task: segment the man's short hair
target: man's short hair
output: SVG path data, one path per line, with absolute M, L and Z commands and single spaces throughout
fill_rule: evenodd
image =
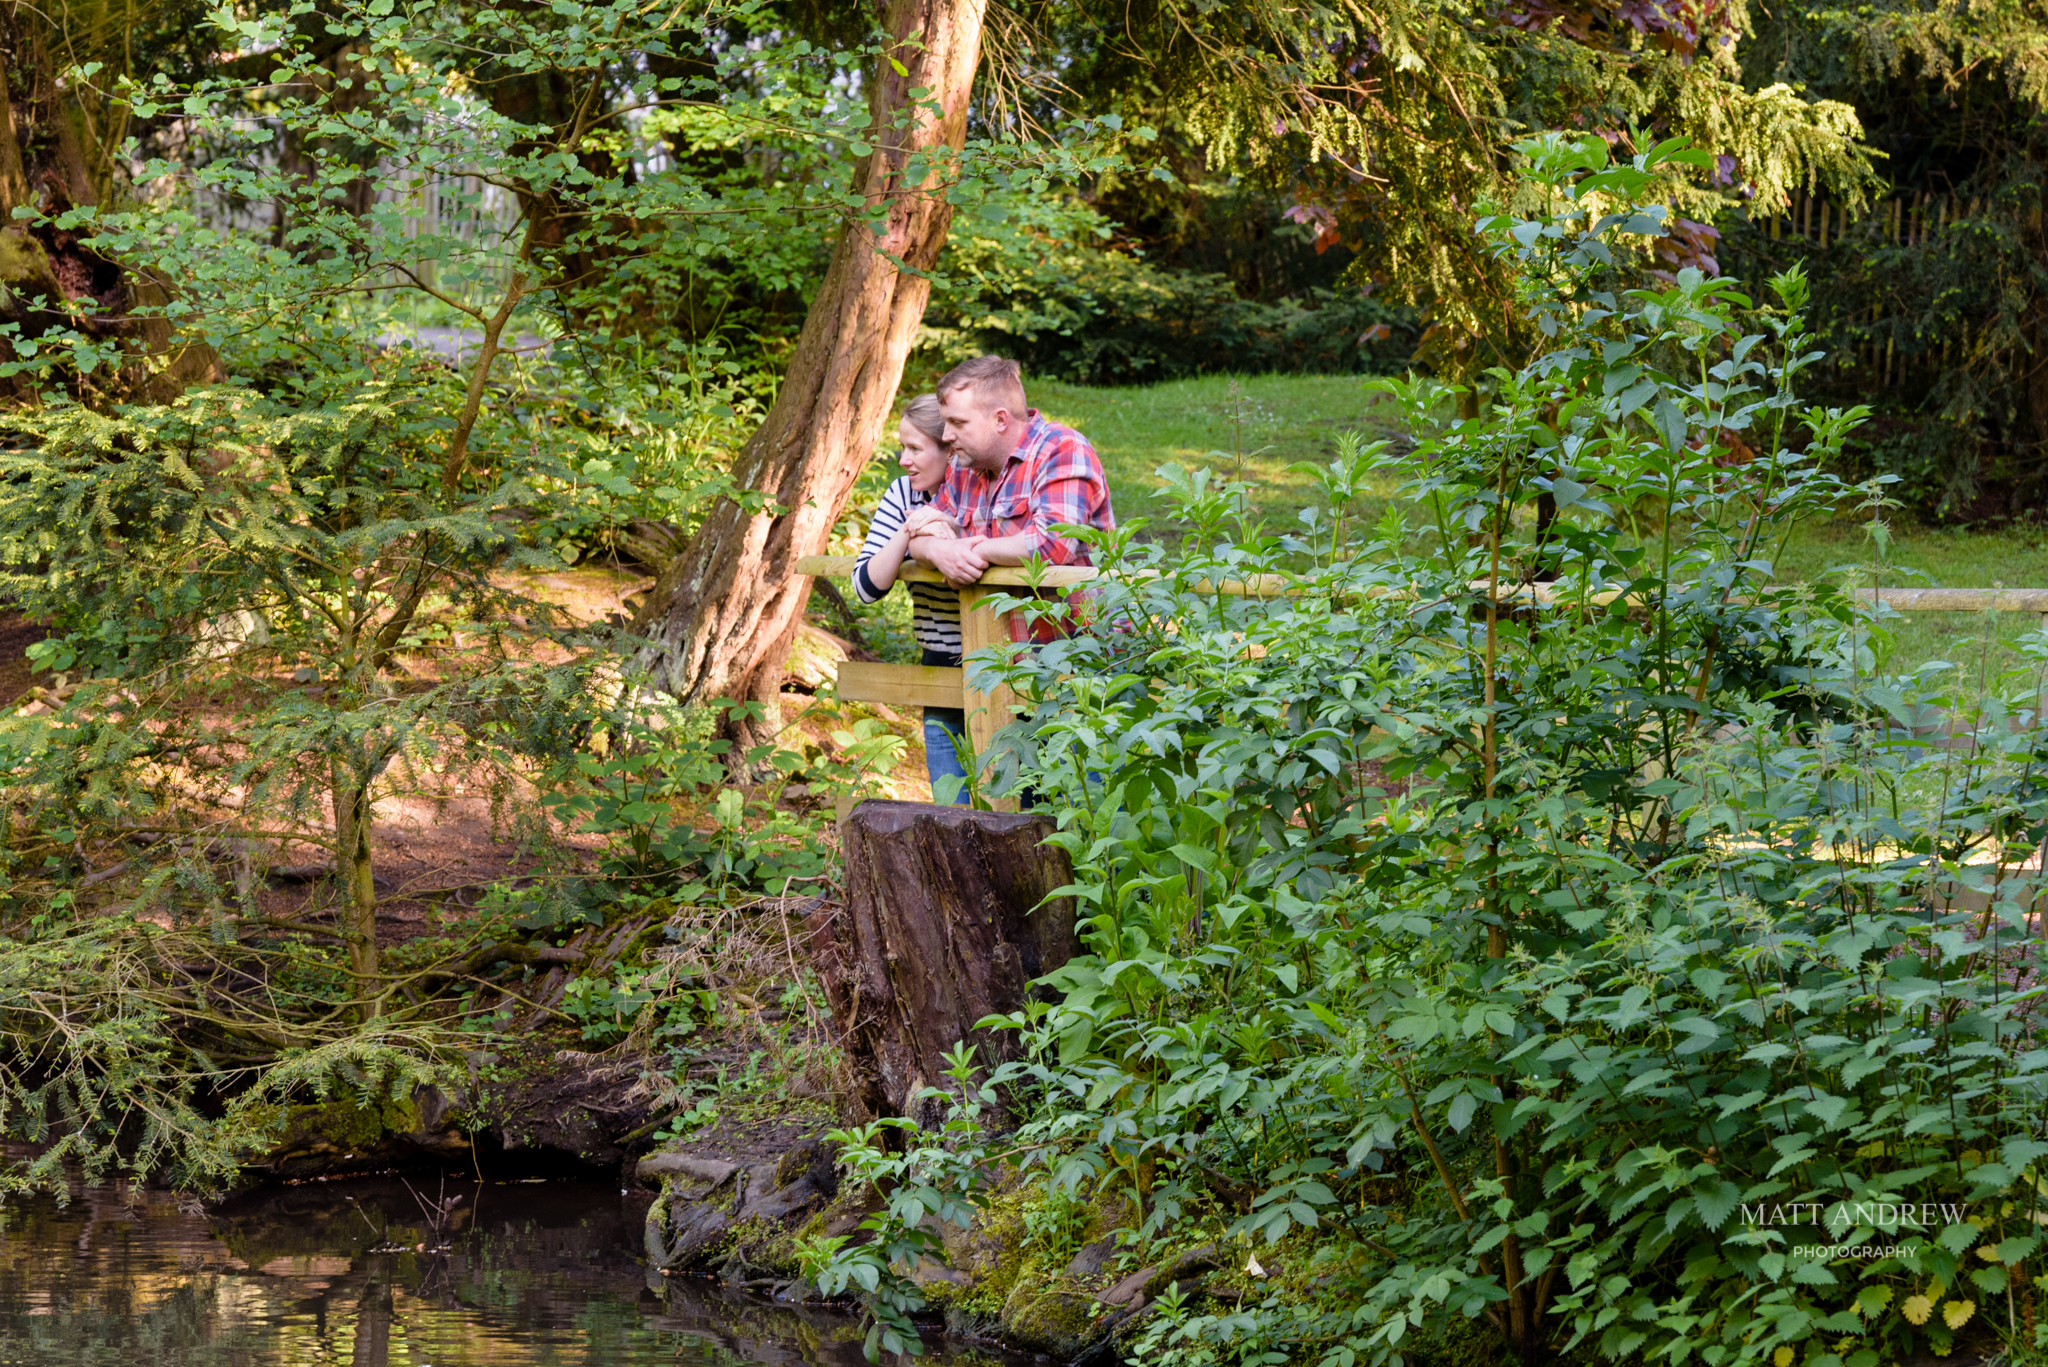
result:
M 1016 362 L 1007 358 L 986 355 L 966 360 L 953 368 L 937 383 L 936 392 L 942 398 L 960 389 L 975 388 L 989 406 L 1006 408 L 1014 417 L 1022 418 L 1028 410 L 1020 368 Z

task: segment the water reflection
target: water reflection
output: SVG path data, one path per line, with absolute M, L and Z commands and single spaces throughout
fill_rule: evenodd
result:
M 397 1181 L 366 1180 L 274 1189 L 214 1209 L 183 1208 L 168 1194 L 118 1186 L 81 1190 L 67 1207 L 43 1197 L 0 1205 L 0 1364 L 81 1367 L 509 1367 L 774 1364 L 850 1367 L 862 1361 L 856 1327 L 842 1315 L 730 1296 L 705 1283 L 667 1283 L 646 1271 L 638 1256 L 645 1199 L 584 1183 L 506 1184 L 447 1183 L 420 1192 L 429 1207 L 454 1197 L 437 1231 L 432 1212 Z M 942 1348 L 925 1362 L 984 1367 L 1018 1359 Z

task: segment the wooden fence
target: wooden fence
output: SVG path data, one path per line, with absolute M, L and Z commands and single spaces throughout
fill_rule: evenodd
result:
M 1834 203 L 1822 197 L 1795 192 L 1785 213 L 1768 218 L 1765 229 L 1770 239 L 1799 238 L 1813 243 L 1820 248 L 1837 245 L 1853 230 L 1875 218 L 1875 234 L 1886 242 L 1909 247 L 1922 245 L 1943 230 L 1952 219 L 1975 217 L 1982 209 L 1982 201 L 1920 191 L 1917 195 L 1900 196 L 1858 209 Z
M 1772 241 L 1799 240 L 1825 252 L 1850 238 L 1911 248 L 1921 246 L 1940 235 L 1951 222 L 1978 216 L 1984 206 L 1982 200 L 1922 191 L 1855 208 L 1814 195 L 1795 191 L 1785 212 L 1757 223 Z M 1827 364 L 1836 371 L 1857 370 L 1873 373 L 1882 387 L 1903 381 L 1910 369 L 1920 365 L 1946 371 L 1966 341 L 1956 335 L 1924 340 L 1924 350 L 1901 351 L 1896 337 L 1888 333 L 1880 338 L 1873 334 L 1830 355 Z M 1861 318 L 1847 318 L 1842 321 L 1875 329 L 1881 320 L 1879 306 L 1873 304 Z
M 516 251 L 515 231 L 523 217 L 515 194 L 472 170 L 446 165 L 396 166 L 381 162 L 364 169 L 376 205 L 397 205 L 401 239 L 437 238 L 461 260 L 460 285 L 500 291 L 509 281 Z M 204 183 L 193 188 L 194 209 L 201 222 L 215 229 L 261 237 L 277 231 L 279 209 L 272 202 L 246 200 Z M 411 259 L 398 243 L 383 244 L 380 256 L 407 261 L 413 275 L 389 267 L 377 277 L 384 285 L 407 285 L 416 280 L 434 288 L 451 283 L 439 250 Z M 257 115 L 235 120 L 237 134 L 253 138 L 241 155 L 260 164 L 276 165 L 283 143 L 283 122 L 275 116 Z
M 839 668 L 836 690 L 839 699 L 903 706 L 961 708 L 964 712 L 974 753 L 985 753 L 996 731 L 1014 716 L 1015 696 L 1006 686 L 985 692 L 969 685 L 963 668 L 848 661 Z M 1863 595 L 1901 612 L 2020 612 L 2040 615 L 2048 628 L 2048 588 L 1982 589 L 1903 588 L 1861 591 Z M 976 584 L 958 588 L 964 654 L 1010 639 L 1007 627 L 989 604 L 998 592 L 1030 586 L 1035 576 L 1024 569 L 999 567 L 988 570 Z M 1246 580 L 1197 585 L 1202 590 L 1232 595 L 1270 597 L 1289 593 L 1292 584 L 1282 575 L 1258 575 Z M 809 556 L 798 560 L 797 573 L 816 577 L 851 578 L 855 557 Z M 1084 567 L 1049 567 L 1038 572 L 1034 581 L 1045 587 L 1067 587 L 1096 579 L 1100 571 Z M 1513 601 L 1550 602 L 1557 596 L 1545 586 L 1517 587 L 1510 596 Z M 908 581 L 944 583 L 943 576 L 926 567 L 906 563 L 898 578 Z M 1377 589 L 1374 594 L 1400 596 L 1400 589 Z M 1619 594 L 1593 595 L 1601 603 L 1612 602 Z

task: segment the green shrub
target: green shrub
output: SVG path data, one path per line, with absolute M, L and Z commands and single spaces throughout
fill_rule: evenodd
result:
M 504 572 L 556 564 L 518 543 L 506 525 L 536 497 L 513 469 L 476 494 L 446 493 L 432 450 L 439 433 L 430 393 L 374 381 L 307 408 L 228 386 L 191 392 L 171 405 L 98 414 L 75 406 L 7 418 L 0 462 L 0 565 L 0 594 L 61 631 L 42 662 L 73 671 L 63 707 L 47 716 L 0 721 L 0 759 L 24 816 L 82 857 L 97 847 L 119 848 L 138 831 L 324 847 L 331 852 L 359 1006 L 374 1016 L 393 990 L 379 970 L 374 928 L 375 805 L 420 770 L 464 766 L 484 790 L 498 796 L 518 781 L 520 762 L 568 752 L 600 708 L 590 689 L 594 638 L 503 583 Z
M 1246 525 L 1236 488 L 1169 467 L 1190 534 L 1177 554 L 1121 533 L 1102 548 L 1118 579 L 1094 592 L 1088 630 L 997 668 L 1038 710 L 996 742 L 1061 821 L 1087 952 L 1049 977 L 1058 1001 L 1014 1016 L 1034 1052 L 997 1079 L 1036 1086 L 1043 1105 L 1025 1138 L 1057 1152 L 1061 1179 L 1110 1182 L 1137 1203 L 1147 1242 L 1207 1231 L 1252 1242 L 1271 1283 L 1237 1308 L 1164 1306 L 1138 1347 L 1146 1362 L 1385 1362 L 1483 1317 L 1519 1357 L 1860 1367 L 2030 1330 L 2048 1182 L 2048 1050 L 2042 1049 L 2038 875 L 2019 866 L 2048 833 L 2047 744 L 2029 726 L 2043 672 L 1980 705 L 1936 669 L 1906 680 L 1868 674 L 1878 622 L 1830 589 L 1770 585 L 1772 546 L 1791 524 L 1850 493 L 1821 470 L 1862 415 L 1799 406 L 1798 374 L 1812 363 L 1797 273 L 1773 279 L 1770 307 L 1694 270 L 1640 289 L 1637 266 L 1665 215 L 1634 203 L 1672 146 L 1611 166 L 1603 143 L 1527 143 L 1526 213 L 1482 218 L 1487 245 L 1512 260 L 1546 345 L 1473 418 L 1433 428 L 1443 394 L 1425 382 L 1389 383 L 1419 438 L 1404 456 L 1351 440 L 1319 478 L 1329 501 L 1283 538 Z M 1424 525 L 1360 524 L 1354 502 L 1378 471 L 1399 471 Z M 1218 595 L 1215 584 L 1263 573 L 1285 583 L 1270 597 Z M 1966 739 L 1946 748 L 1920 739 L 1945 712 Z

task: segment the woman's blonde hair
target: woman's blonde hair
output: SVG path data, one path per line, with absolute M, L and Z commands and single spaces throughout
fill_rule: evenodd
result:
M 917 396 L 905 408 L 902 418 L 937 444 L 942 442 L 943 420 L 937 395 L 927 393 Z

